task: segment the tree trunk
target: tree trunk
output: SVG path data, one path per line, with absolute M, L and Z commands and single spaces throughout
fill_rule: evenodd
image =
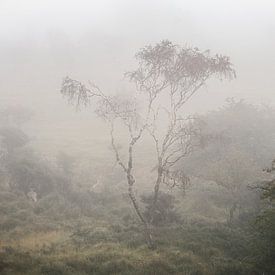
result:
M 228 223 L 231 224 L 234 218 L 234 214 L 237 207 L 237 203 L 234 203 L 230 209 L 229 214 Z
M 150 223 L 152 223 L 154 215 L 154 212 L 156 208 L 156 204 L 158 199 L 159 194 L 160 186 L 162 179 L 163 173 L 163 169 L 159 164 L 158 171 L 157 180 L 156 180 L 154 188 L 154 194 L 151 207 L 150 208 L 150 216 L 151 218 Z
M 144 227 L 144 232 L 146 239 L 147 244 L 150 249 L 154 249 L 155 247 L 154 241 L 153 240 L 151 231 L 149 226 L 147 222 L 144 218 L 142 214 L 138 205 L 138 203 L 134 194 L 132 186 L 134 185 L 130 184 L 129 185 L 128 190 L 128 194 L 134 207 L 135 211 L 136 212 Z
M 158 169 L 158 174 L 154 189 L 153 207 L 155 207 L 157 200 L 158 200 L 159 190 L 162 178 L 163 170 L 161 166 L 159 166 Z

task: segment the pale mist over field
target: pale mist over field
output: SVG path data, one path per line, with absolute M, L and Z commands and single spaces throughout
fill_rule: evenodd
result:
M 82 81 L 92 80 L 109 94 L 123 87 L 123 73 L 132 69 L 135 64 L 134 55 L 141 47 L 167 38 L 177 44 L 197 47 L 203 50 L 209 49 L 214 53 L 229 55 L 237 73 L 237 79 L 230 82 L 212 82 L 191 101 L 187 109 L 191 112 L 203 112 L 207 110 L 220 107 L 228 97 L 243 98 L 253 103 L 275 104 L 274 89 L 275 54 L 275 6 L 273 1 L 166 1 L 153 0 L 147 1 L 53 1 L 0 1 L 0 12 L 1 106 L 18 104 L 30 107 L 36 112 L 35 119 L 38 123 L 37 130 L 43 132 L 50 125 L 58 131 L 66 125 L 65 132 L 68 124 L 72 131 L 84 131 L 93 126 L 90 117 L 83 127 L 78 124 L 87 118 L 79 114 L 75 115 L 72 111 L 62 100 L 59 93 L 62 78 L 67 75 Z M 50 139 L 57 140 L 61 133 L 59 132 Z M 98 130 L 90 138 L 99 134 Z
M 275 214 L 274 210 L 275 134 L 275 2 L 271 0 L 36 0 L 0 0 L 0 274 L 98 274 L 162 274 L 267 275 L 275 274 Z

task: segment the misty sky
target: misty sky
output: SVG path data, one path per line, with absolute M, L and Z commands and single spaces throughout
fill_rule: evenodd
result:
M 244 98 L 251 102 L 275 104 L 274 88 L 275 62 L 275 2 L 266 0 L 258 1 L 240 0 L 236 1 L 212 0 L 208 1 L 170 0 L 165 1 L 157 0 L 96 0 L 85 1 L 41 0 L 0 0 L 0 106 L 19 103 L 47 113 L 50 107 L 53 112 L 66 107 L 59 94 L 60 85 L 63 77 L 69 75 L 82 81 L 93 80 L 107 92 L 121 88 L 122 74 L 134 66 L 133 56 L 138 49 L 147 44 L 158 42 L 162 39 L 168 39 L 179 44 L 196 46 L 201 49 L 209 49 L 214 53 L 222 53 L 230 56 L 237 72 L 237 79 L 231 82 L 213 82 L 201 93 L 196 96 L 189 107 L 196 112 L 203 111 L 221 106 L 227 97 Z

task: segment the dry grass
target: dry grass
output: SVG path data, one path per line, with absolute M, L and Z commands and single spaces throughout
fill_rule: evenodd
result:
M 0 249 L 7 246 L 15 248 L 19 248 L 23 250 L 30 251 L 37 251 L 41 249 L 66 240 L 69 236 L 68 232 L 60 231 L 58 231 L 54 230 L 56 231 L 42 232 L 35 232 L 27 235 L 20 238 L 8 241 L 0 241 Z

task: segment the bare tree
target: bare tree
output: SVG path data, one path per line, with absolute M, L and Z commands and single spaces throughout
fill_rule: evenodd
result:
M 135 85 L 135 93 L 129 98 L 105 95 L 96 85 L 90 83 L 89 89 L 80 82 L 67 77 L 63 80 L 61 92 L 72 103 L 79 107 L 88 106 L 93 98 L 96 105 L 95 112 L 109 124 L 110 128 L 111 145 L 117 162 L 125 174 L 128 186 L 128 193 L 135 211 L 143 225 L 149 247 L 154 247 L 150 226 L 150 220 L 145 219 L 133 189 L 136 181 L 133 171 L 134 147 L 139 143 L 147 132 L 155 144 L 156 162 L 156 179 L 154 183 L 151 211 L 154 211 L 162 182 L 172 187 L 179 186 L 183 187 L 189 181 L 181 170 L 177 170 L 176 166 L 179 161 L 192 151 L 194 145 L 192 137 L 198 133 L 193 123 L 193 117 L 183 117 L 183 107 L 186 103 L 206 82 L 212 75 L 221 78 L 234 78 L 235 74 L 228 57 L 219 55 L 211 56 L 209 51 L 201 51 L 196 48 L 180 47 L 165 40 L 153 46 L 147 46 L 141 49 L 135 56 L 138 62 L 137 70 L 125 73 L 126 78 Z M 129 136 L 129 141 L 126 145 L 128 154 L 126 159 L 122 158 L 115 136 L 115 130 L 118 123 L 122 124 L 127 129 Z

